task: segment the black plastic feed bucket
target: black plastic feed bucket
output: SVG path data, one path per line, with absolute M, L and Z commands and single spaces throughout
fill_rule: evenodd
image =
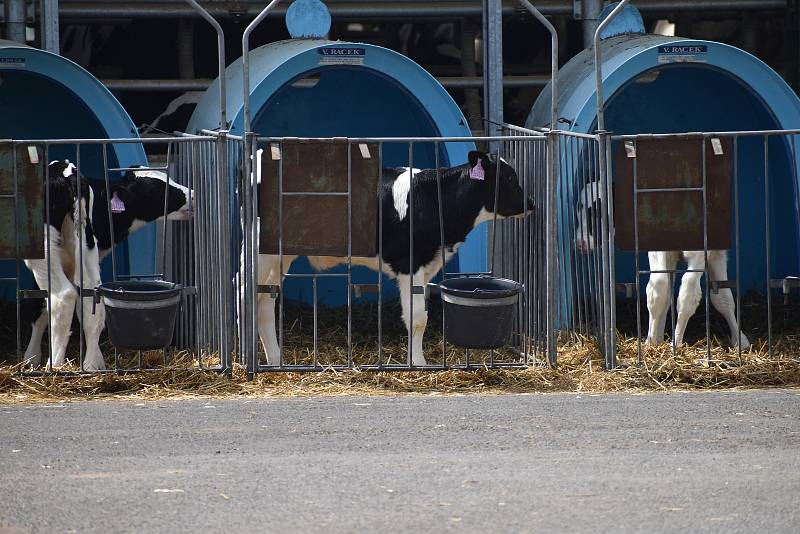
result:
M 511 280 L 486 276 L 472 276 L 444 280 L 440 284 L 445 316 L 445 337 L 448 342 L 461 347 L 479 349 L 490 349 L 502 347 L 509 341 L 519 296 L 523 288 L 522 284 Z
M 152 350 L 161 349 L 171 344 L 173 336 L 177 311 L 180 304 L 183 289 L 183 285 L 162 281 L 124 281 L 102 284 L 97 290 L 106 310 L 106 323 L 111 341 L 117 348 L 125 350 Z

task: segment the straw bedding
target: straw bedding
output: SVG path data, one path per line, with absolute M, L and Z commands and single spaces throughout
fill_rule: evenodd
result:
M 233 398 L 251 396 L 368 395 L 567 392 L 602 392 L 773 387 L 800 387 L 800 336 L 791 326 L 799 323 L 781 320 L 781 332 L 773 335 L 773 356 L 768 356 L 765 335 L 751 336 L 753 348 L 739 356 L 735 350 L 722 347 L 718 339 L 712 341 L 711 360 L 707 360 L 705 338 L 694 333 L 695 342 L 686 345 L 673 354 L 672 346 L 642 347 L 642 363 L 637 361 L 637 342 L 621 313 L 623 332 L 618 337 L 620 368 L 610 372 L 602 369 L 602 357 L 593 341 L 577 335 L 564 335 L 559 342 L 559 365 L 552 369 L 536 359 L 526 368 L 431 371 L 345 371 L 261 373 L 249 381 L 243 368 L 235 366 L 231 379 L 214 371 L 202 370 L 188 352 L 175 352 L 165 367 L 161 351 L 143 355 L 144 364 L 158 369 L 144 372 L 85 375 L 69 374 L 33 376 L 20 373 L 20 367 L 10 363 L 0 366 L 0 403 L 109 398 L 155 399 L 193 397 Z M 286 364 L 313 364 L 312 336 L 314 316 L 309 309 L 286 307 Z M 346 363 L 346 310 L 319 310 L 319 362 L 322 366 Z M 361 304 L 353 309 L 353 362 L 363 365 L 377 363 L 377 315 L 373 304 Z M 384 306 L 384 340 L 383 364 L 405 362 L 405 339 L 397 305 Z M 442 364 L 440 309 L 435 306 L 430 310 L 431 324 L 426 337 L 426 355 L 430 364 Z M 13 326 L 4 320 L 0 333 L 4 347 L 15 347 Z M 495 352 L 494 363 L 522 363 L 517 353 L 509 350 Z M 448 346 L 448 364 L 465 364 L 465 350 Z M 488 365 L 488 352 L 475 351 L 470 355 L 472 363 Z M 122 356 L 123 367 L 133 367 L 139 362 L 136 353 Z M 204 355 L 203 364 L 211 367 L 220 363 L 217 355 Z M 748 328 L 748 332 L 765 333 L 756 320 Z M 700 312 L 692 321 L 704 328 Z M 76 371 L 73 363 L 61 371 Z M 77 355 L 77 346 L 71 346 L 70 355 Z M 114 354 L 106 342 L 104 351 Z

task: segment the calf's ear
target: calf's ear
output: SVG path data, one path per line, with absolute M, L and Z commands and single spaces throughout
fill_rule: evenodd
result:
M 487 155 L 480 151 L 469 151 L 468 158 L 469 164 L 471 168 L 476 166 L 479 160 L 482 162 L 482 165 L 485 169 L 489 163 L 489 159 Z

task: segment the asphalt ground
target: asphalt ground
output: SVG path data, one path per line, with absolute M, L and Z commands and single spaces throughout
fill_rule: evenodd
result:
M 131 401 L 108 401 L 0 406 L 0 532 L 146 532 L 150 533 L 205 532 L 736 532 L 795 533 L 800 531 L 800 390 L 773 390 L 652 394 L 573 394 L 298 398 L 290 399 Z

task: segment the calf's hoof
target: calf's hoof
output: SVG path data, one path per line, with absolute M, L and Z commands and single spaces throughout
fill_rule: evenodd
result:
M 741 347 L 740 345 L 738 336 L 735 333 L 731 340 L 731 345 L 735 348 L 740 346 L 742 350 L 746 350 L 750 349 L 751 345 L 746 335 L 743 332 L 741 335 Z
M 91 355 L 87 354 L 84 360 L 84 371 L 98 371 L 105 370 L 106 368 L 104 360 L 102 354 L 95 354 Z
M 36 367 L 40 366 L 42 358 L 40 354 L 30 353 L 32 354 L 26 353 L 22 362 L 22 366 L 27 366 Z

